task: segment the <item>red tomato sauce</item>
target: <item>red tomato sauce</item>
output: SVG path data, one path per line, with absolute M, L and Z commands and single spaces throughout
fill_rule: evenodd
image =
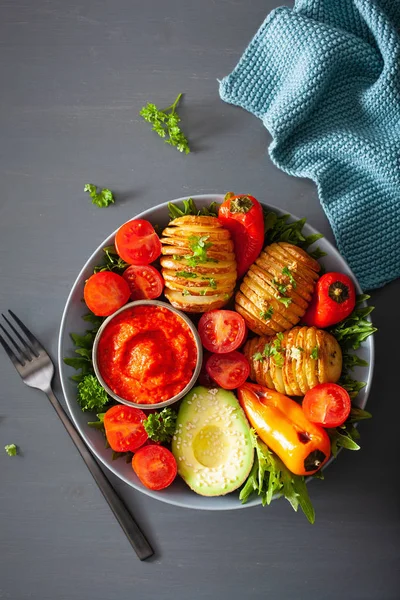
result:
M 197 349 L 193 335 L 189 327 L 178 315 L 163 307 L 144 305 L 133 307 L 124 311 L 111 320 L 102 333 L 97 350 L 97 358 L 99 370 L 105 382 L 116 394 L 127 400 L 142 404 L 152 404 L 161 402 L 169 399 L 178 393 L 189 383 L 197 362 Z

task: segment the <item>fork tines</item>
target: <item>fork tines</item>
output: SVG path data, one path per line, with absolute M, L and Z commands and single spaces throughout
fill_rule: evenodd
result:
M 7 354 L 14 364 L 18 363 L 24 366 L 28 360 L 29 363 L 34 357 L 38 357 L 41 346 L 39 342 L 35 337 L 15 314 L 10 309 L 9 312 L 10 315 L 18 325 L 28 340 L 26 340 L 7 317 L 3 313 L 2 315 L 10 330 L 14 333 L 15 337 L 14 338 L 4 326 L 4 325 L 0 323 L 0 328 L 8 339 L 17 352 L 12 349 L 4 337 L 0 333 L 0 342 Z M 16 341 L 15 336 L 19 340 L 20 344 Z

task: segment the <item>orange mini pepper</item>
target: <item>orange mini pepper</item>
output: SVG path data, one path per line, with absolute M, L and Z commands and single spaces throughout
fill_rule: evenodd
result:
M 238 389 L 239 401 L 249 421 L 259 436 L 271 450 L 275 452 L 290 471 L 295 474 L 304 476 L 311 475 L 320 469 L 327 461 L 331 453 L 331 446 L 329 437 L 324 429 L 318 425 L 311 423 L 305 416 L 301 406 L 295 401 L 280 393 L 257 384 L 246 383 Z

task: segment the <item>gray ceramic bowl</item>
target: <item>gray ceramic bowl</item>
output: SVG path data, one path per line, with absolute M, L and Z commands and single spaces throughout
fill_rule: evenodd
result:
M 59 339 L 59 359 L 61 383 L 69 410 L 76 426 L 92 451 L 103 464 L 122 480 L 134 488 L 156 499 L 178 506 L 196 509 L 215 510 L 225 510 L 249 507 L 260 504 L 260 499 L 256 497 L 244 505 L 240 503 L 237 492 L 219 497 L 205 497 L 194 494 L 179 477 L 169 488 L 158 492 L 149 490 L 142 485 L 129 464 L 122 460 L 112 461 L 112 451 L 104 447 L 104 439 L 101 433 L 87 425 L 94 415 L 82 412 L 76 400 L 76 385 L 70 378 L 74 371 L 63 363 L 63 357 L 73 355 L 74 348 L 69 333 L 74 332 L 84 332 L 86 324 L 81 318 L 87 311 L 82 299 L 85 280 L 93 273 L 93 268 L 103 260 L 102 248 L 114 242 L 115 231 L 100 245 L 85 263 L 74 284 L 66 303 L 61 323 Z M 354 378 L 367 382 L 366 387 L 361 390 L 357 398 L 357 405 L 364 409 L 371 388 L 374 360 L 374 338 L 370 336 L 358 351 L 359 356 L 369 363 L 369 367 L 357 368 L 354 372 Z M 328 255 L 321 260 L 327 270 L 344 272 L 351 276 L 360 294 L 361 289 L 354 275 L 343 258 L 329 241 L 323 238 L 317 243 Z M 169 222 L 167 202 L 132 217 L 143 218 L 163 227 Z M 223 195 L 212 194 L 193 197 L 198 207 L 209 205 L 212 201 L 223 202 Z M 307 223 L 304 228 L 306 235 L 318 232 Z M 281 215 L 283 211 L 272 205 L 264 205 Z M 180 198 L 172 201 L 179 202 L 185 198 Z
M 159 409 L 172 404 L 176 402 L 189 392 L 194 385 L 199 375 L 201 369 L 203 353 L 200 337 L 195 326 L 186 314 L 175 308 L 165 302 L 154 300 L 139 300 L 127 304 L 107 318 L 102 324 L 97 333 L 93 346 L 93 354 L 92 352 L 94 370 L 97 377 L 101 384 L 110 396 L 118 402 L 144 410 L 148 409 Z M 132 402 L 116 394 L 107 384 L 104 380 L 98 367 L 97 356 L 98 345 L 101 337 L 106 327 L 114 317 L 132 307 L 141 305 L 145 305 L 160 306 L 165 308 L 177 315 L 187 324 L 191 331 L 197 348 L 197 360 L 195 369 L 191 378 L 187 385 L 176 395 L 165 401 L 153 404 L 141 404 Z

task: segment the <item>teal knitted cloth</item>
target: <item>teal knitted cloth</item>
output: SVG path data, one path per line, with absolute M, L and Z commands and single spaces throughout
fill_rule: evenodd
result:
M 321 203 L 330 222 L 340 251 L 355 273 L 363 289 L 377 288 L 400 275 L 400 0 L 297 0 L 294 9 L 283 7 L 274 10 L 267 18 L 249 45 L 233 72 L 219 83 L 221 99 L 246 109 L 261 119 L 273 138 L 269 150 L 271 158 L 278 167 L 292 175 L 310 178 L 316 182 Z

